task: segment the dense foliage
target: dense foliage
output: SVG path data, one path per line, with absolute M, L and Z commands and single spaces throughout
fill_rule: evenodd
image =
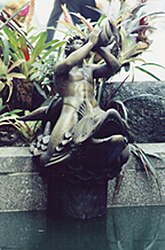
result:
M 9 18 L 4 10 L 5 5 L 0 4 L 0 18 L 1 22 L 0 29 L 0 114 L 0 125 L 3 132 L 3 128 L 9 127 L 18 130 L 26 141 L 32 140 L 39 126 L 34 122 L 24 122 L 17 119 L 20 115 L 30 112 L 41 105 L 46 100 L 54 96 L 56 92 L 55 90 L 53 77 L 56 63 L 63 58 L 63 52 L 66 41 L 69 36 L 79 35 L 87 39 L 89 33 L 94 29 L 94 25 L 89 20 L 85 20 L 79 13 L 78 16 L 83 24 L 74 26 L 73 24 L 65 22 L 65 35 L 63 40 L 55 39 L 48 43 L 46 42 L 47 32 L 43 31 L 37 34 L 31 29 L 26 33 L 18 24 L 14 19 L 15 15 Z M 163 13 L 147 13 L 143 11 L 144 4 L 140 4 L 129 10 L 125 0 L 121 2 L 117 17 L 109 21 L 109 17 L 103 13 L 95 27 L 99 26 L 103 27 L 104 35 L 104 41 L 106 40 L 109 45 L 110 52 L 116 57 L 120 64 L 129 74 L 132 74 L 130 64 L 151 75 L 158 80 L 160 79 L 144 68 L 145 62 L 139 56 L 150 47 L 151 40 L 147 37 L 154 29 L 150 24 L 154 17 Z M 99 57 L 93 51 L 89 60 L 96 63 L 102 63 Z M 97 96 L 100 97 L 103 89 L 102 83 L 99 85 Z M 141 66 L 136 66 L 134 61 L 141 61 Z M 68 14 L 64 7 L 64 15 Z M 108 25 L 104 24 L 108 21 Z

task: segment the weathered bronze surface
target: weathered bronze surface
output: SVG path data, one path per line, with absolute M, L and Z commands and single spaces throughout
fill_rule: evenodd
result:
M 41 112 L 45 116 L 43 133 L 31 144 L 31 151 L 38 165 L 43 176 L 48 178 L 49 188 L 49 208 L 53 203 L 56 207 L 56 210 L 64 210 L 68 216 L 73 216 L 73 205 L 69 205 L 66 209 L 67 204 L 76 203 L 74 217 L 88 218 L 98 216 L 105 213 L 106 203 L 106 189 L 108 180 L 119 176 L 122 167 L 127 161 L 129 157 L 129 148 L 128 144 L 131 139 L 123 106 L 121 104 L 118 112 L 114 106 L 105 111 L 100 108 L 95 96 L 95 80 L 102 78 L 108 78 L 118 72 L 121 66 L 120 64 L 109 48 L 109 44 L 113 43 L 116 37 L 112 37 L 111 26 L 109 22 L 106 35 L 102 29 L 98 28 L 91 32 L 86 42 L 77 37 L 69 41 L 66 47 L 67 57 L 60 63 L 56 65 L 55 76 L 55 87 L 59 96 L 56 97 L 48 107 Z M 92 50 L 98 53 L 104 61 L 104 63 L 98 64 L 91 64 L 87 63 L 89 54 Z M 66 200 L 62 194 L 51 190 L 60 190 L 68 194 Z M 96 199 L 96 195 L 97 185 L 101 188 Z M 77 182 L 79 192 L 74 192 L 75 186 Z M 95 214 L 91 214 L 93 209 L 96 208 Z M 82 189 L 82 183 L 87 187 Z M 52 191 L 54 199 L 52 202 Z M 103 196 L 105 202 L 101 201 Z M 87 196 L 92 197 L 87 200 Z M 63 187 L 68 186 L 67 190 Z
M 77 36 L 70 40 L 66 46 L 66 51 L 67 57 L 60 63 L 56 66 L 55 73 L 55 87 L 60 97 L 55 99 L 54 107 L 51 111 L 51 105 L 45 114 L 52 113 L 48 115 L 53 117 L 61 97 L 62 101 L 60 114 L 52 127 L 52 120 L 46 119 L 47 121 L 43 135 L 39 136 L 38 140 L 33 143 L 31 149 L 32 153 L 39 158 L 40 164 L 45 167 L 55 167 L 62 164 L 75 168 L 79 165 L 83 165 L 83 172 L 88 171 L 91 167 L 92 174 L 98 175 L 104 172 L 104 179 L 111 179 L 119 174 L 121 167 L 128 159 L 128 128 L 124 119 L 125 117 L 122 118 L 118 111 L 113 108 L 105 111 L 100 108 L 95 97 L 95 88 L 94 79 L 107 78 L 119 71 L 121 65 L 108 48 L 109 44 L 113 43 L 116 38 L 112 36 L 111 25 L 108 21 L 107 29 L 95 28 L 86 41 Z M 98 53 L 105 62 L 101 64 L 90 64 L 84 61 L 92 50 Z

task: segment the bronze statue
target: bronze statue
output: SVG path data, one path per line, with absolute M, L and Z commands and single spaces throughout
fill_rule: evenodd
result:
M 120 70 L 121 65 L 113 54 L 107 49 L 108 45 L 107 42 L 112 41 L 111 34 L 109 31 L 109 36 L 104 34 L 102 28 L 95 28 L 88 37 L 87 41 L 77 36 L 69 40 L 65 48 L 66 58 L 56 66 L 55 73 L 55 85 L 57 93 L 62 97 L 61 111 L 52 129 L 49 121 L 47 122 L 45 132 L 39 137 L 38 141 L 33 142 L 31 149 L 32 153 L 39 158 L 40 164 L 43 166 L 50 167 L 65 163 L 70 165 L 77 164 L 82 161 L 81 157 L 85 155 L 85 165 L 92 160 L 92 155 L 99 151 L 99 159 L 104 159 L 105 163 L 99 160 L 100 168 L 105 164 L 107 169 L 114 168 L 114 175 L 110 169 L 111 174 L 104 175 L 104 179 L 113 178 L 119 174 L 121 167 L 128 159 L 128 139 L 129 135 L 128 128 L 125 121 L 116 110 L 112 109 L 105 112 L 99 106 L 95 97 L 95 92 L 94 79 L 103 78 L 108 78 Z M 105 61 L 103 64 L 88 64 L 85 60 L 89 55 L 92 50 L 97 52 Z M 92 168 L 97 165 L 98 160 L 93 158 Z M 111 23 L 108 23 L 108 27 L 111 32 Z M 55 100 L 55 110 L 57 105 Z M 55 115 L 51 112 L 51 116 Z
M 66 46 L 66 58 L 56 66 L 55 73 L 55 86 L 57 94 L 49 105 L 38 109 L 31 113 L 30 116 L 23 118 L 24 120 L 31 119 L 35 119 L 38 115 L 39 119 L 44 119 L 43 133 L 36 138 L 31 145 L 30 149 L 43 177 L 46 177 L 48 185 L 48 208 L 55 214 L 61 214 L 65 216 L 80 218 L 88 218 L 102 216 L 106 211 L 107 189 L 108 180 L 119 176 L 122 167 L 127 161 L 129 157 L 129 148 L 128 143 L 132 140 L 126 120 L 124 106 L 120 105 L 119 111 L 115 110 L 114 102 L 111 108 L 106 111 L 101 109 L 95 97 L 95 79 L 103 78 L 107 79 L 120 70 L 121 66 L 117 59 L 117 55 L 112 53 L 112 49 L 116 53 L 116 47 L 110 45 L 115 42 L 117 36 L 112 36 L 112 26 L 109 22 L 106 30 L 101 28 L 95 28 L 89 35 L 87 41 L 77 36 L 69 40 Z M 103 59 L 105 63 L 97 64 L 88 64 L 88 58 L 91 51 L 97 52 Z

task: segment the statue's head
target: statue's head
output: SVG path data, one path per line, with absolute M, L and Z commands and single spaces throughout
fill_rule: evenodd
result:
M 68 56 L 73 52 L 83 46 L 86 42 L 85 38 L 81 37 L 77 35 L 76 36 L 69 38 L 66 44 L 65 51 L 65 55 Z

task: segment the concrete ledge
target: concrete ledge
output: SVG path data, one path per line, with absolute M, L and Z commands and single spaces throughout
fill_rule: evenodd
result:
M 32 164 L 32 160 L 28 148 L 24 147 L 1 147 L 0 150 L 0 212 L 5 211 L 19 211 L 42 210 L 46 210 L 47 198 L 47 189 L 35 166 Z M 113 198 L 115 180 L 109 182 L 108 199 L 108 207 L 113 206 L 133 206 L 156 205 L 165 205 L 165 143 L 159 143 L 153 144 L 147 143 L 149 144 L 139 144 L 140 147 L 145 150 L 146 153 L 150 154 L 151 159 L 156 168 L 161 184 L 161 189 L 159 190 L 158 186 L 153 178 L 148 178 L 142 169 L 138 159 L 132 154 L 128 162 L 124 168 L 124 176 L 120 186 L 119 193 Z M 154 154 L 158 157 L 152 156 Z M 162 197 L 160 199 L 160 192 Z
M 124 172 L 123 179 L 120 186 L 119 192 L 116 195 L 114 200 L 113 197 L 115 183 L 115 180 L 109 182 L 108 199 L 108 206 L 137 206 L 160 205 L 165 205 L 165 143 L 146 143 L 148 144 L 142 143 L 137 145 L 144 150 L 148 155 L 154 166 L 156 170 L 160 184 L 160 189 L 155 180 L 152 176 L 148 177 L 145 172 L 139 160 L 132 153 L 129 160 L 124 168 Z
M 1 147 L 0 150 L 0 212 L 5 211 L 23 211 L 38 210 L 42 210 L 46 209 L 47 197 L 46 193 L 47 193 L 46 187 L 35 166 L 33 166 L 31 156 L 28 148 L 24 147 Z

